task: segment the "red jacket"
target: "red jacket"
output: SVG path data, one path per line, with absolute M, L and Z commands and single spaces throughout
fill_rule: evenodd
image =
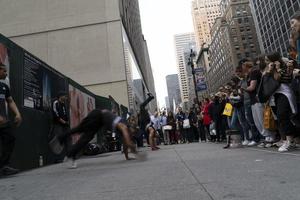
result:
M 203 107 L 203 125 L 210 125 L 212 121 L 212 119 L 210 115 L 209 114 L 209 109 L 211 105 L 211 103 L 207 103 L 209 104 L 205 104 Z

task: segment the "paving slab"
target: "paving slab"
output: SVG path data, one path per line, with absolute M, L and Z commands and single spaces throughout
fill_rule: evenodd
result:
M 148 154 L 147 161 L 125 161 L 123 155 L 119 152 L 104 154 L 92 157 L 86 157 L 79 160 L 77 169 L 68 169 L 69 163 L 64 163 L 44 167 L 21 173 L 11 177 L 0 179 L 0 200 L 88 200 L 92 199 L 111 200 L 217 200 L 223 199 L 228 200 L 281 200 L 285 199 L 294 200 L 300 200 L 300 175 L 299 171 L 300 151 L 294 151 L 287 154 L 279 153 L 272 149 L 245 148 L 223 150 L 222 144 L 206 143 L 194 143 L 188 144 L 161 146 L 161 150 L 152 152 L 145 148 L 140 150 Z

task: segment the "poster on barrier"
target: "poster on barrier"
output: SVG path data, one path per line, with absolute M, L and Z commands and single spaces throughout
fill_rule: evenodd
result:
M 9 61 L 9 51 L 5 44 L 0 43 L 0 63 L 5 65 L 7 70 L 7 74 L 9 75 L 10 64 Z M 9 80 L 9 76 L 7 76 L 5 80 L 0 80 L 2 82 L 8 85 L 9 87 L 10 85 Z
M 70 127 L 73 128 L 78 125 L 87 114 L 96 108 L 95 102 L 95 98 L 82 91 L 70 84 L 69 85 L 69 97 L 70 117 Z M 73 144 L 77 142 L 80 136 L 79 134 L 74 134 L 74 138 L 73 136 L 72 141 Z
M 66 92 L 66 79 L 61 75 L 52 69 L 44 63 L 38 59 L 26 52 L 24 54 L 23 84 L 23 106 L 28 108 L 32 108 L 38 110 L 47 110 L 51 109 L 51 104 L 57 96 L 59 92 Z

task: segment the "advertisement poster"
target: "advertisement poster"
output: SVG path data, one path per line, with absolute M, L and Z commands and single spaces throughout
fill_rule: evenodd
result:
M 81 91 L 75 87 L 71 85 L 69 85 L 69 97 L 70 117 L 70 127 L 72 128 L 78 125 L 84 117 L 86 117 L 88 113 L 95 109 L 95 98 Z M 79 134 L 75 134 L 73 138 L 72 139 L 73 144 L 77 142 L 79 138 Z
M 25 52 L 24 57 L 23 85 L 23 99 L 24 99 L 23 103 L 24 107 L 32 108 L 38 110 L 47 110 L 51 109 L 51 104 L 57 96 L 59 92 L 63 92 L 66 91 L 66 81 L 63 76 L 52 70 L 45 64 L 31 55 Z
M 4 44 L 0 43 L 0 63 L 4 64 L 6 66 L 7 70 L 7 74 L 9 74 L 9 59 L 8 50 L 6 46 Z M 10 85 L 9 82 L 9 77 L 7 76 L 5 80 L 0 80 L 1 82 L 5 83 L 9 86 Z
M 207 86 L 206 81 L 204 68 L 196 68 L 195 70 L 196 86 L 196 90 L 198 91 L 202 91 L 207 90 Z

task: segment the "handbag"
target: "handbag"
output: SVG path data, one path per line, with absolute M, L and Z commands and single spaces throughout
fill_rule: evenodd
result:
M 269 99 L 279 87 L 280 86 L 280 82 L 274 79 L 273 74 L 269 73 L 268 73 L 264 75 L 263 75 L 261 79 L 260 84 L 258 88 L 257 94 L 256 96 L 259 102 L 262 103 L 266 103 Z
M 273 131 L 277 130 L 276 122 L 273 115 L 272 109 L 269 105 L 265 105 L 263 113 L 263 122 L 264 128 L 268 130 Z
M 183 122 L 183 128 L 186 129 L 190 128 L 190 123 L 189 119 L 185 119 Z
M 210 124 L 209 128 L 209 132 L 211 136 L 215 136 L 216 134 L 215 123 L 214 122 Z
M 172 126 L 170 125 L 166 125 L 162 127 L 164 128 L 163 129 L 166 131 L 167 129 L 167 131 L 172 130 Z
M 223 115 L 231 117 L 229 116 L 232 116 L 233 112 L 233 107 L 230 103 L 226 103 L 223 113 Z

